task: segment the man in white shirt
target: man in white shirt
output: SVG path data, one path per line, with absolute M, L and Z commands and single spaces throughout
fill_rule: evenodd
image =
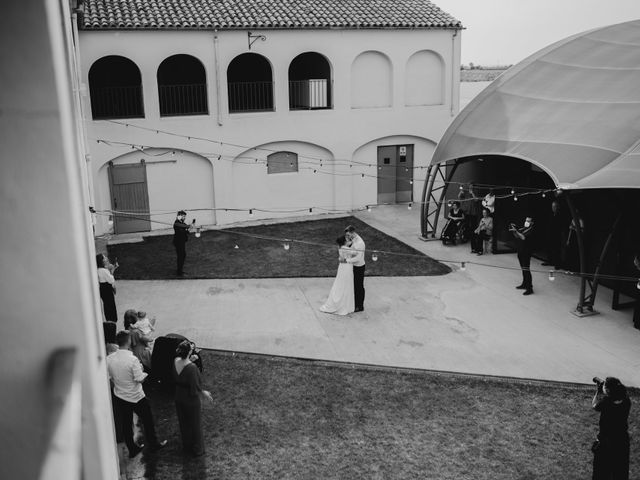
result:
M 142 387 L 142 383 L 148 375 L 143 370 L 141 363 L 130 350 L 131 338 L 128 331 L 121 331 L 115 336 L 119 349 L 107 357 L 107 367 L 109 376 L 113 384 L 113 393 L 116 404 L 115 406 L 119 413 L 116 420 L 120 422 L 124 439 L 129 451 L 129 457 L 133 458 L 141 451 L 144 445 L 138 445 L 134 442 L 133 431 L 133 411 L 137 414 L 142 422 L 145 436 L 151 450 L 155 451 L 165 446 L 167 442 L 166 440 L 159 442 L 157 438 L 150 406 Z
M 352 255 L 344 260 L 348 263 L 353 264 L 354 291 L 355 307 L 355 312 L 360 312 L 364 310 L 365 289 L 364 288 L 365 260 L 365 243 L 359 235 L 357 234 L 354 226 L 350 225 L 345 228 L 345 237 L 351 242 Z

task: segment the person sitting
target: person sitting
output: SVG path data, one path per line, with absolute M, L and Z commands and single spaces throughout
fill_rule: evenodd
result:
M 483 244 L 485 240 L 490 240 L 493 233 L 493 220 L 488 208 L 482 208 L 482 217 L 479 222 L 477 228 L 474 230 L 471 241 L 471 252 L 479 255 L 483 255 Z
M 465 216 L 464 212 L 460 207 L 460 202 L 456 201 L 452 203 L 452 208 L 449 210 L 448 221 L 443 231 L 442 236 L 443 241 L 450 241 L 454 246 L 456 242 L 456 236 L 458 232 L 463 225 L 465 220 Z

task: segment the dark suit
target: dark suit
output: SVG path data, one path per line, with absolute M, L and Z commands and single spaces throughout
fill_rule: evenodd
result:
M 177 218 L 173 225 L 174 231 L 173 244 L 176 250 L 177 258 L 177 275 L 183 275 L 183 268 L 186 257 L 186 242 L 188 241 L 189 231 L 189 225 Z
M 522 270 L 522 278 L 523 276 L 522 284 L 526 290 L 532 290 L 532 276 L 530 270 L 530 261 L 532 253 L 532 244 L 533 224 L 528 227 L 521 227 L 516 230 L 524 236 L 524 240 L 515 235 L 517 246 L 517 254 L 520 266 Z

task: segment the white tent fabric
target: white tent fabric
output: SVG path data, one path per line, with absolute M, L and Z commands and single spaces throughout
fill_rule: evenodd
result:
M 445 133 L 437 147 L 431 163 L 436 164 L 459 158 L 492 154 L 514 157 L 529 161 L 546 171 L 560 188 L 640 188 L 640 19 L 581 33 L 545 48 L 511 68 L 493 82 L 460 112 Z

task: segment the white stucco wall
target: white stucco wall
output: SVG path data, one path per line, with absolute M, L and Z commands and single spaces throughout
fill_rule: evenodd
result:
M 93 121 L 87 110 L 87 126 L 98 210 L 110 208 L 107 178 L 103 173 L 105 163 L 132 150 L 94 142 L 97 138 L 184 150 L 212 158 L 214 206 L 218 208 L 249 208 L 260 205 L 303 207 L 318 205 L 348 209 L 376 203 L 375 179 L 370 179 L 372 187 L 358 175 L 362 167 L 338 165 L 330 159 L 349 161 L 363 145 L 372 144 L 372 148 L 358 151 L 359 158 L 375 163 L 375 141 L 392 137 L 413 137 L 436 143 L 457 111 L 459 71 L 460 35 L 451 30 L 362 30 L 356 31 L 308 30 L 303 31 L 260 31 L 268 39 L 254 43 L 250 51 L 264 56 L 272 66 L 274 87 L 274 112 L 228 113 L 226 75 L 228 65 L 238 55 L 248 52 L 246 31 L 228 32 L 210 32 L 159 31 L 81 32 L 82 81 L 88 85 L 88 70 L 95 61 L 106 55 L 122 55 L 135 62 L 142 73 L 145 118 L 126 120 L 132 124 L 211 140 L 187 139 L 118 125 L 108 121 Z M 156 74 L 158 66 L 168 56 L 181 53 L 194 56 L 204 64 L 207 77 L 209 115 L 160 118 Z M 288 70 L 291 60 L 303 52 L 316 52 L 326 57 L 332 72 L 332 110 L 289 111 Z M 378 52 L 388 59 L 390 74 L 388 85 L 391 90 L 385 105 L 374 108 L 352 108 L 353 63 L 365 52 Z M 265 177 L 265 165 L 243 166 L 231 161 L 248 151 L 265 156 L 269 153 L 253 148 L 277 144 L 289 150 L 311 148 L 310 156 L 326 155 L 327 161 L 315 176 L 303 172 Z M 427 72 L 422 61 L 419 81 L 406 81 L 408 60 L 417 52 L 432 52 L 441 58 L 442 68 L 435 74 Z M 178 191 L 163 199 L 162 206 L 172 210 L 211 204 L 211 190 L 192 190 L 188 198 Z M 408 97 L 430 104 L 434 95 L 412 90 L 422 88 L 430 74 L 442 79 L 441 104 L 404 106 Z M 186 162 L 179 162 L 174 169 L 154 168 L 160 175 L 193 177 L 193 172 Z M 214 220 L 219 225 L 236 221 L 240 216 L 219 211 Z M 415 162 L 430 160 L 431 151 L 416 145 Z M 154 197 L 167 189 L 149 186 L 150 204 L 160 204 Z M 98 218 L 97 233 L 106 230 L 106 219 Z M 157 177 L 158 186 L 170 184 L 170 179 Z M 306 151 L 298 150 L 301 162 Z M 222 161 L 215 160 L 216 153 L 222 155 Z M 359 90 L 365 98 L 369 93 Z

